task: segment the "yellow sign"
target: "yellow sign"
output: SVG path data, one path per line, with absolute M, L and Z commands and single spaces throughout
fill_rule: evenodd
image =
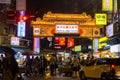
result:
M 96 24 L 99 25 L 106 25 L 107 23 L 107 15 L 105 14 L 100 13 L 100 15 L 98 12 L 96 15 L 95 13 Z
M 108 37 L 102 37 L 100 38 L 99 39 L 99 43 L 102 42 L 107 42 L 108 41 Z
M 112 11 L 113 7 L 113 0 L 102 0 L 102 10 L 105 11 Z

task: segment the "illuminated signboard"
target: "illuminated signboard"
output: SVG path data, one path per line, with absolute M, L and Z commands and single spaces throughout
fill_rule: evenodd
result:
M 113 36 L 114 35 L 113 24 L 109 24 L 111 25 L 106 26 L 106 36 L 109 37 Z
M 96 24 L 99 25 L 106 25 L 107 23 L 107 15 L 102 13 L 97 13 L 95 14 Z
M 120 44 L 118 44 L 110 46 L 110 51 L 111 53 L 115 53 L 120 52 Z
M 62 24 L 64 25 L 60 24 L 57 24 L 56 27 L 56 33 L 78 33 L 78 25 L 68 25 Z
M 93 43 L 93 48 L 94 52 L 98 52 L 98 45 L 99 43 L 98 38 L 94 38 Z
M 16 34 L 20 37 L 25 37 L 25 29 L 26 23 L 22 21 L 19 21 L 18 24 L 18 34 Z
M 37 38 L 38 37 L 34 38 L 34 51 L 38 53 L 40 52 L 40 38 L 39 37 Z
M 59 37 L 59 45 L 61 46 L 65 46 L 66 45 L 65 40 L 66 42 L 65 37 Z
M 68 38 L 67 47 L 71 47 L 74 46 L 74 38 Z
M 108 37 L 104 36 L 106 37 L 103 37 L 99 38 L 99 43 L 103 42 L 107 42 L 108 41 Z
M 66 46 L 66 38 L 64 37 L 55 37 L 54 40 L 54 49 L 64 49 Z
M 105 11 L 112 11 L 113 9 L 113 0 L 102 0 L 102 10 Z
M 54 49 L 61 49 L 61 46 L 59 44 L 59 37 L 55 37 L 54 40 Z
M 35 35 L 39 35 L 40 33 L 40 28 L 34 28 L 33 31 L 34 36 Z
M 76 52 L 80 52 L 81 50 L 81 45 L 78 45 L 74 47 L 74 51 Z
M 19 46 L 20 44 L 20 38 L 16 37 L 11 37 L 11 45 L 15 45 Z

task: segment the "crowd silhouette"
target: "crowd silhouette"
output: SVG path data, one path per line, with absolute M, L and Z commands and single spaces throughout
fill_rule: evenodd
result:
M 63 72 L 65 75 L 63 76 L 77 77 L 78 75 L 78 73 L 82 66 L 84 66 L 92 60 L 94 59 L 93 55 L 92 58 L 88 57 L 85 59 L 84 57 L 80 58 L 79 56 L 75 55 L 71 57 L 68 57 L 64 60 L 62 60 L 61 56 L 59 57 L 56 56 L 56 54 L 54 54 L 49 57 L 51 57 L 49 61 L 48 61 L 44 55 L 42 56 L 35 56 L 37 57 L 33 56 L 31 58 L 28 54 L 22 65 L 24 65 L 24 76 L 30 77 L 31 76 L 45 76 L 46 72 L 48 72 L 48 70 L 51 76 L 55 76 L 57 73 L 58 72 L 60 76 Z M 18 75 L 21 75 L 21 72 L 18 65 L 17 61 L 15 59 L 13 54 L 8 50 L 6 50 L 5 53 L 5 57 L 2 56 L 4 55 L 1 55 L 0 60 L 0 70 L 2 74 L 2 80 L 18 80 Z M 66 66 L 66 70 L 65 68 Z

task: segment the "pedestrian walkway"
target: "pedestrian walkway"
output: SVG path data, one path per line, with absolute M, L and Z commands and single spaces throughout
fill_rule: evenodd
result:
M 24 77 L 25 80 L 81 80 L 79 78 L 67 77 L 62 77 L 54 76 L 48 77 L 36 76 L 32 76 L 28 77 Z
M 35 76 L 28 76 L 30 77 L 24 76 L 22 77 L 26 80 L 81 80 L 77 77 L 71 77 L 73 76 L 69 77 L 65 77 L 64 74 L 60 74 L 56 73 L 57 74 L 53 76 L 52 77 L 48 71 L 45 75 L 46 76 L 35 75 L 37 76 L 33 75 Z
M 50 75 L 50 72 L 45 72 L 47 73 L 43 76 L 37 75 L 33 75 L 28 77 L 24 75 L 24 72 L 22 75 L 24 79 L 25 80 L 81 80 L 77 77 L 71 77 L 73 76 L 68 77 L 64 76 L 64 74 L 55 73 L 57 74 L 53 76 Z M 2 76 L 1 73 L 0 76 Z M 1 80 L 1 77 L 0 79 Z

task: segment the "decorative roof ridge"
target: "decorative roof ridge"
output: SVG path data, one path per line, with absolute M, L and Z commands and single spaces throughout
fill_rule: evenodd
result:
M 43 19 L 46 19 L 44 20 L 49 19 L 70 19 L 68 18 L 73 19 L 92 19 L 90 15 L 88 15 L 84 12 L 81 14 L 69 14 L 57 13 L 53 13 L 49 11 L 49 12 L 46 13 L 48 14 L 44 14 Z

